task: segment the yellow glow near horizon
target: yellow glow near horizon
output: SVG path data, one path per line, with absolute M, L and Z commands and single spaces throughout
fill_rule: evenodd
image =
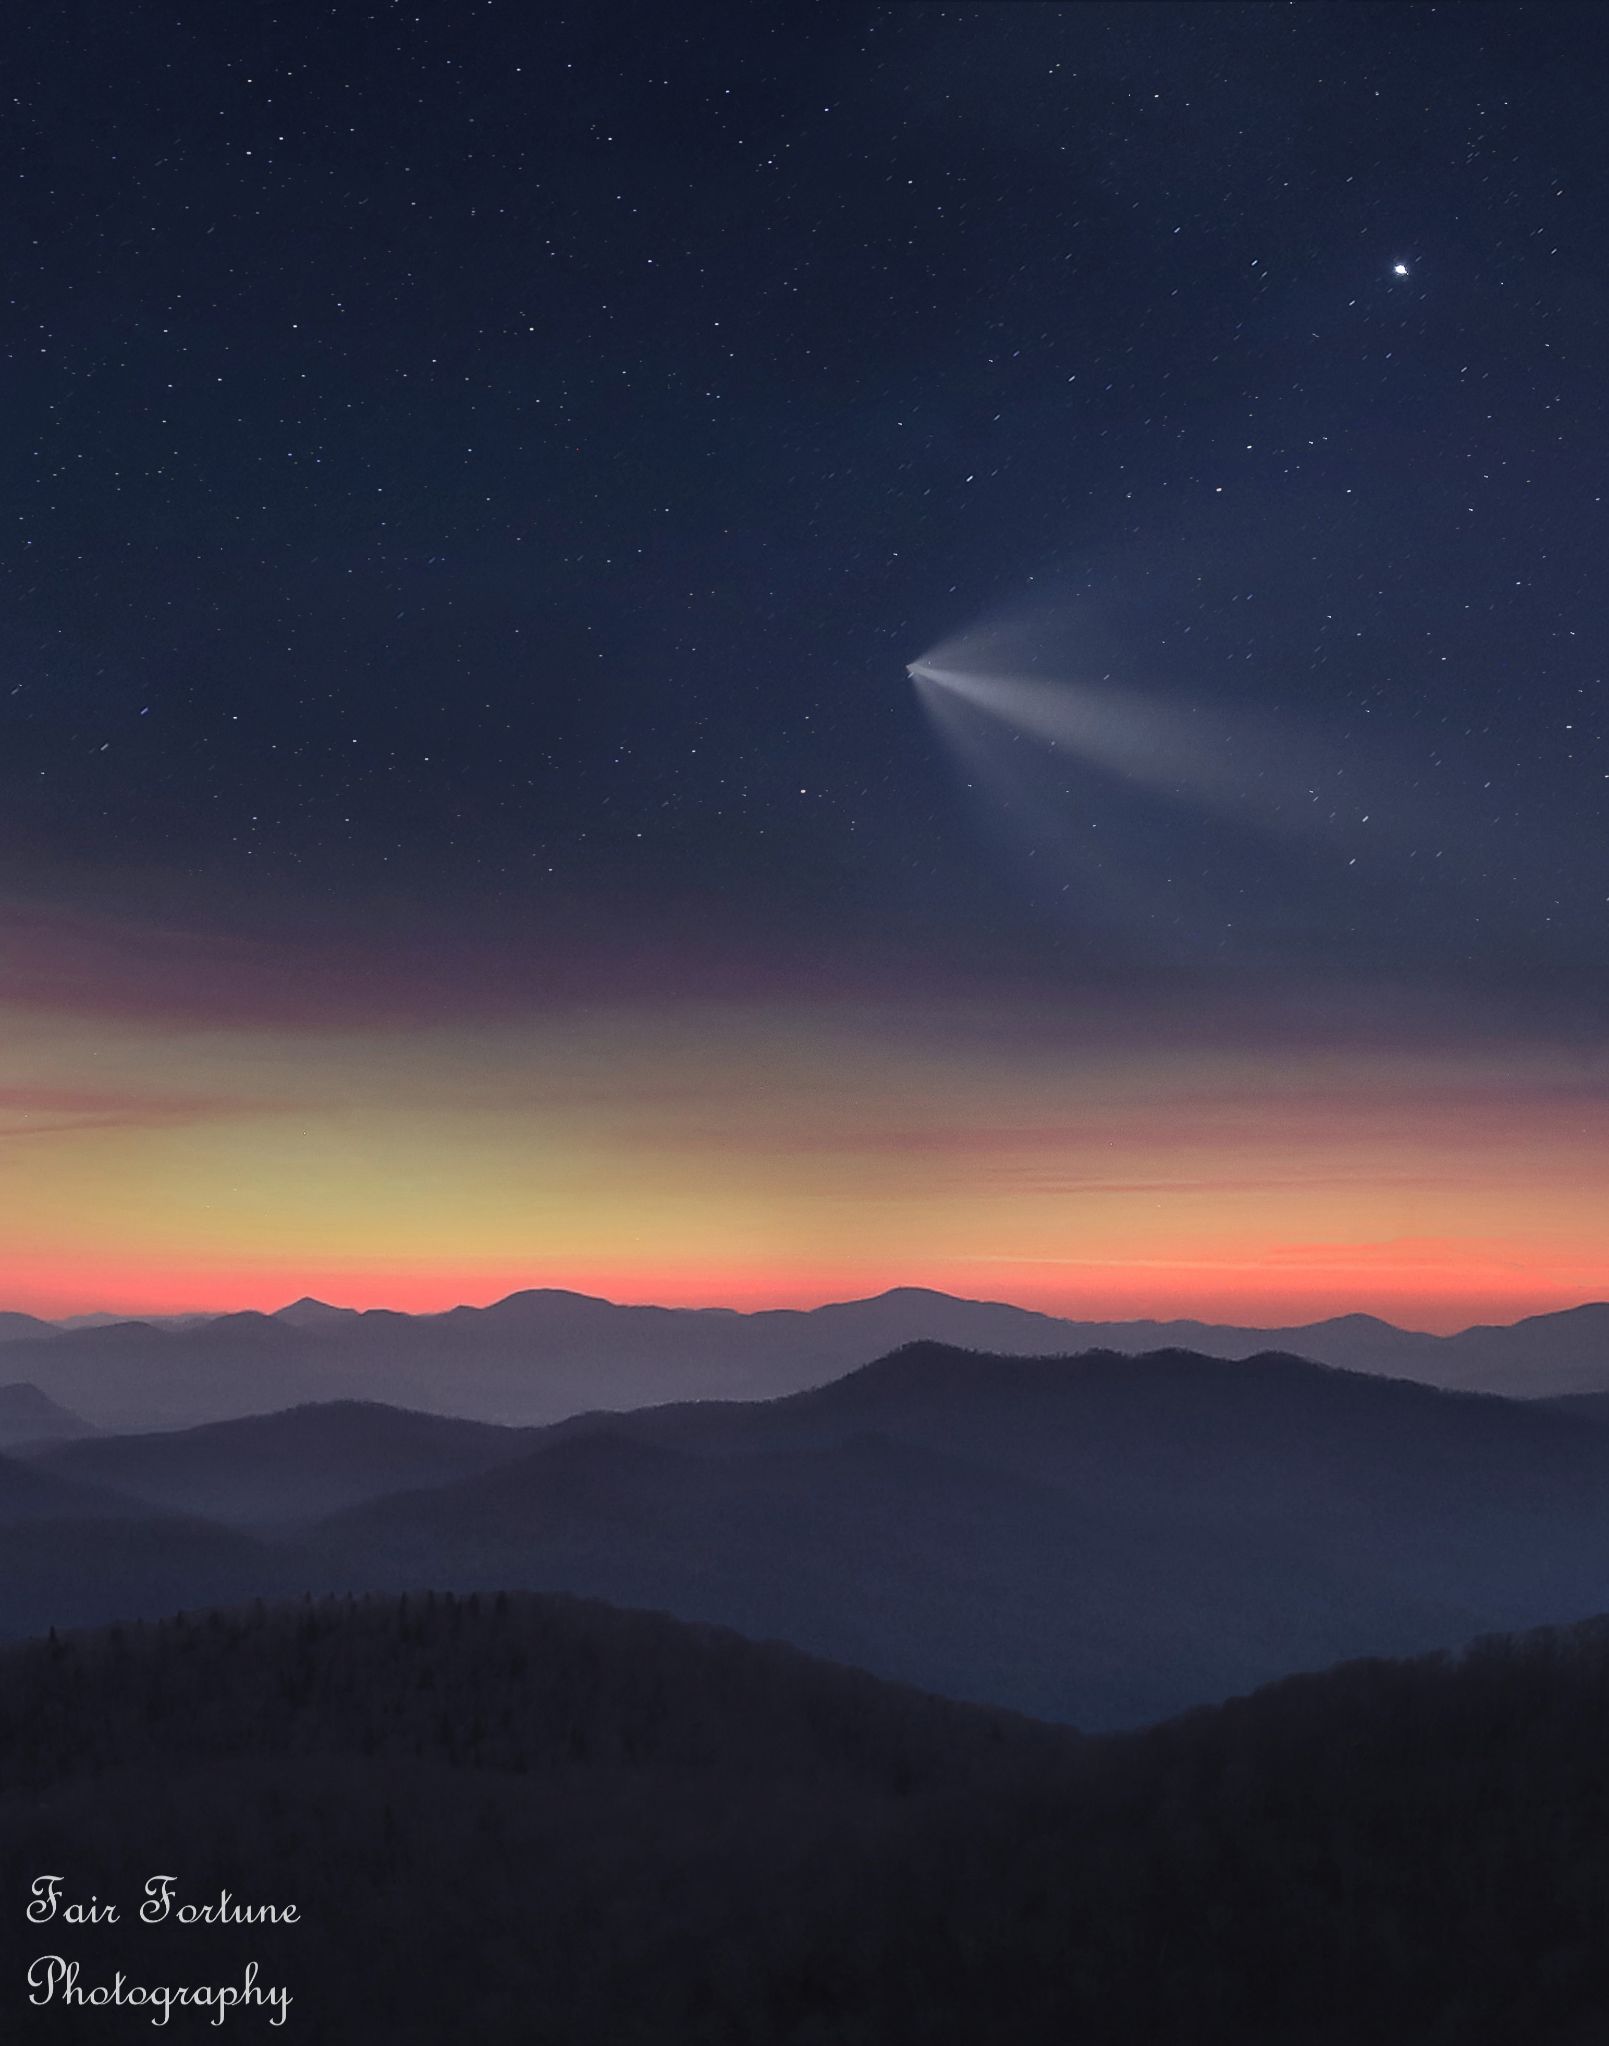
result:
M 1454 1057 L 1068 1045 L 1054 1033 L 1001 1044 L 985 1010 L 836 1003 L 808 1007 L 686 1003 L 658 1015 L 625 1005 L 566 1012 L 516 1026 L 333 1031 L 187 1029 L 21 1011 L 7 1013 L 0 1081 L 0 1305 L 50 1312 L 268 1305 L 309 1289 L 367 1305 L 442 1306 L 539 1283 L 670 1302 L 800 1304 L 909 1282 L 1016 1299 L 1084 1316 L 1195 1314 L 1270 1324 L 1359 1307 L 1434 1327 L 1609 1294 L 1609 1110 L 1596 1083 L 1552 1054 Z

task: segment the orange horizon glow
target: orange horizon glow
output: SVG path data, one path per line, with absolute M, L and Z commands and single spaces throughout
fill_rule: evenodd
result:
M 976 995 L 617 998 L 510 1015 L 321 1020 L 312 1004 L 256 1022 L 215 1002 L 193 1015 L 137 1012 L 82 978 L 0 1006 L 0 1308 L 54 1316 L 271 1310 L 309 1293 L 341 1305 L 434 1311 L 543 1286 L 666 1306 L 806 1307 L 913 1285 L 1094 1321 L 1180 1318 L 1277 1328 L 1356 1311 L 1438 1333 L 1609 1298 L 1609 1084 L 1597 1053 L 1547 1045 L 1246 1043 L 1230 1030 L 1184 1036 L 1172 1016 L 1118 1028 L 1096 1010 L 1006 1007 Z
M 461 1306 L 486 1307 L 518 1291 L 549 1288 L 594 1296 L 620 1305 L 729 1310 L 808 1309 L 910 1286 L 972 1300 L 1001 1302 L 1080 1322 L 1189 1320 L 1251 1328 L 1284 1329 L 1354 1313 L 1371 1314 L 1405 1329 L 1445 1335 L 1479 1323 L 1504 1324 L 1609 1298 L 1609 1286 L 1549 1284 L 1517 1272 L 1512 1287 L 1493 1286 L 1489 1264 L 1433 1290 L 1414 1287 L 1410 1259 L 1392 1284 L 1378 1273 L 1343 1273 L 1276 1288 L 1261 1287 L 1250 1270 L 1216 1274 L 1148 1267 L 1144 1279 L 1097 1273 L 1076 1288 L 1015 1270 L 1005 1284 L 999 1267 L 960 1266 L 898 1274 L 872 1265 L 810 1274 L 536 1270 L 455 1273 L 402 1269 L 321 1270 L 244 1268 L 176 1274 L 133 1270 L 113 1277 L 102 1267 L 100 1292 L 85 1292 L 77 1270 L 17 1279 L 0 1298 L 0 1308 L 52 1320 L 102 1313 L 131 1318 L 274 1311 L 308 1295 L 333 1306 L 430 1314 Z

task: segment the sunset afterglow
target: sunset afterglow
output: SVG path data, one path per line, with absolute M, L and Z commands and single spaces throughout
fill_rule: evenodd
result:
M 1361 1309 L 1437 1330 L 1554 1307 L 1609 1290 L 1602 1218 L 1609 1189 L 1609 1104 L 1593 1058 L 1543 1046 L 1347 1046 L 1313 1025 L 1262 1047 L 1183 1031 L 1164 1014 L 1024 1000 L 1004 1024 L 976 990 L 942 988 L 919 1000 L 883 989 L 776 1000 L 687 990 L 668 1003 L 622 993 L 515 1007 L 458 983 L 463 1020 L 422 1012 L 384 1024 L 362 1015 L 357 989 L 304 956 L 258 1020 L 259 985 L 200 947 L 183 984 L 197 999 L 143 1000 L 102 928 L 71 981 L 6 1007 L 0 1162 L 8 1201 L 0 1290 L 11 1304 L 45 1314 L 270 1307 L 308 1291 L 342 1304 L 437 1308 L 543 1285 L 666 1304 L 805 1305 L 911 1283 L 1097 1318 L 1187 1315 L 1271 1325 Z

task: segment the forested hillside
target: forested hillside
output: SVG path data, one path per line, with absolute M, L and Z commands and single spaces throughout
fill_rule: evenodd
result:
M 250 1957 L 292 1992 L 294 2035 L 334 2046 L 475 2039 L 497 2046 L 825 2046 L 970 2046 L 993 2039 L 1047 2046 L 1589 2046 L 1608 2017 L 1609 1625 L 1495 1642 L 1460 1658 L 1351 1665 L 1147 1732 L 1095 1741 L 939 1701 L 722 1634 L 571 1601 L 495 1596 L 307 1602 L 32 1644 L 0 1656 L 0 1880 L 14 1897 L 45 1867 L 104 1897 L 134 1898 L 153 1869 L 177 1871 L 186 1895 L 299 1903 L 297 1927 L 30 1929 L 8 1914 L 3 1965 L 12 1978 L 34 1951 L 71 1950 L 90 1976 L 224 1980 Z M 114 2039 L 115 2019 L 30 2012 L 30 2038 Z

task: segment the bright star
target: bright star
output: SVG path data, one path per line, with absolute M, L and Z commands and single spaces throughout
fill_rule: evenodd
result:
M 1407 265 L 1401 261 L 1393 265 L 1394 274 L 1400 277 L 1404 277 L 1409 274 Z

